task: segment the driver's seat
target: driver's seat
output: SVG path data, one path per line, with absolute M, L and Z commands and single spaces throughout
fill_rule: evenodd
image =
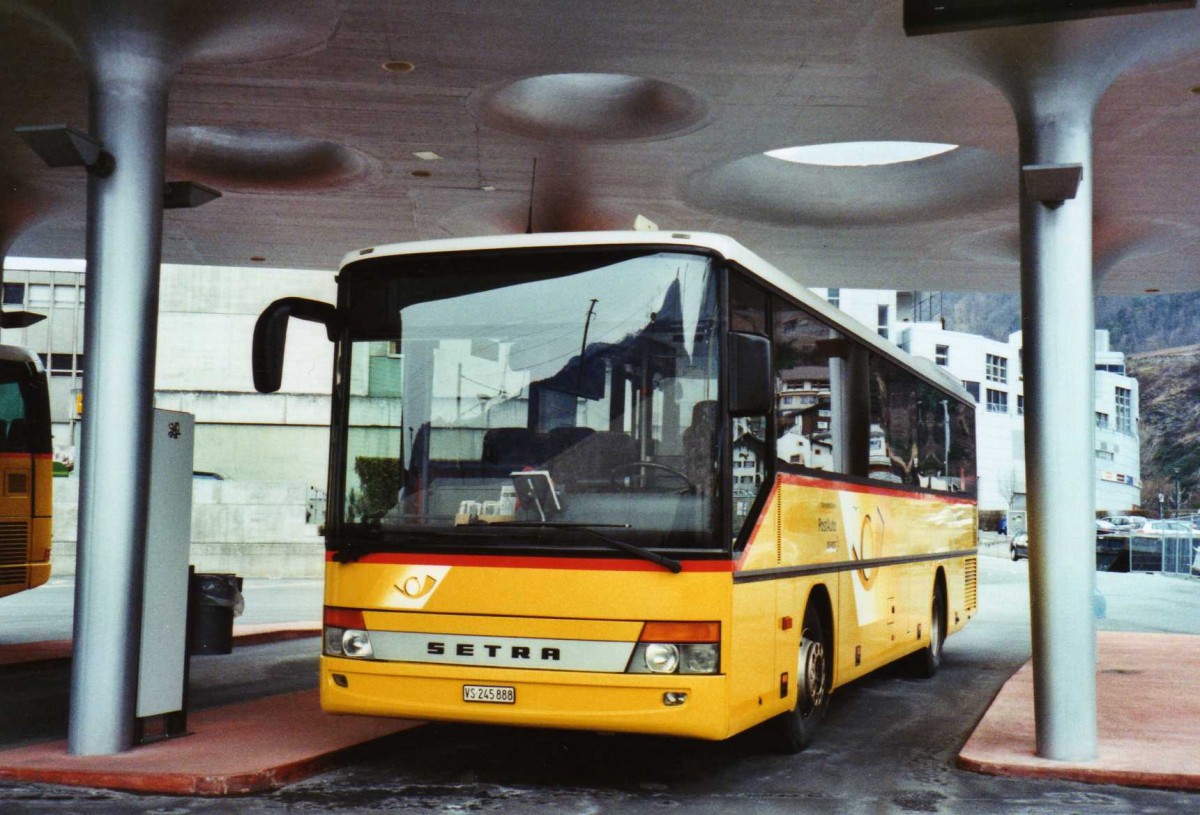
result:
M 637 444 L 631 436 L 624 432 L 600 431 L 589 435 L 551 458 L 547 465 L 555 482 L 573 491 L 593 491 L 606 488 L 610 484 L 613 471 L 638 461 Z

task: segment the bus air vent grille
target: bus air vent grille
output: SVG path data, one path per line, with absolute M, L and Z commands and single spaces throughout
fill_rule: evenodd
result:
M 23 567 L 0 566 L 0 585 L 24 585 L 27 581 L 27 568 Z
M 964 568 L 965 576 L 965 605 L 968 610 L 974 610 L 977 606 L 977 557 L 970 557 L 966 559 Z
M 0 526 L 0 565 L 24 565 L 28 560 L 28 522 L 2 522 Z

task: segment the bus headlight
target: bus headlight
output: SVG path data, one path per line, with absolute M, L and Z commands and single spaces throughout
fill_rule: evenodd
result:
M 648 671 L 655 673 L 674 673 L 679 665 L 679 650 L 676 645 L 667 643 L 651 643 L 646 645 L 643 658 Z
M 363 630 L 348 629 L 343 634 L 341 642 L 342 650 L 346 657 L 365 659 L 373 658 L 373 651 L 367 631 Z
M 682 657 L 680 669 L 681 673 L 690 673 L 697 674 L 716 673 L 718 663 L 719 649 L 717 643 L 690 643 L 682 645 Z
M 668 622 L 657 621 L 645 623 L 640 638 L 634 649 L 626 670 L 630 673 L 683 674 L 715 674 L 719 672 L 720 662 L 720 624 L 716 622 Z
M 327 606 L 324 610 L 323 654 L 328 656 L 370 659 L 374 656 L 362 610 Z
M 342 640 L 345 629 L 339 627 L 327 626 L 324 628 L 323 645 L 323 654 L 330 656 L 344 656 L 342 644 Z

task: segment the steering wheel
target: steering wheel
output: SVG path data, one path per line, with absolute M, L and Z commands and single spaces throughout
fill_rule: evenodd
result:
M 682 489 L 678 490 L 678 494 L 695 494 L 697 490 L 696 485 L 686 474 L 675 468 L 660 463 L 649 461 L 637 461 L 616 466 L 610 472 L 609 480 L 611 485 L 618 490 L 635 491 L 645 491 L 649 489 L 647 482 L 655 479 L 643 479 L 639 486 L 620 483 L 622 476 L 627 473 L 636 471 L 640 472 L 648 470 L 666 474 L 682 480 L 685 485 Z

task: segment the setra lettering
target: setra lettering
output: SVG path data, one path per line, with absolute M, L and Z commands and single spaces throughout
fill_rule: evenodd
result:
M 561 661 L 561 649 L 556 647 L 543 647 L 538 651 L 531 647 L 518 645 L 508 646 L 505 653 L 506 646 L 492 643 L 460 643 L 451 643 L 453 656 L 466 657 L 485 656 L 490 659 Z M 426 646 L 426 655 L 443 656 L 447 655 L 447 643 L 439 641 L 427 641 Z

